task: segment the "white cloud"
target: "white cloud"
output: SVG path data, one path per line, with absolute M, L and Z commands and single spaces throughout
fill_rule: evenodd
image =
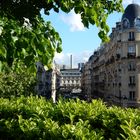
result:
M 81 23 L 81 18 L 80 14 L 77 14 L 73 11 L 72 11 L 68 14 L 61 14 L 60 19 L 61 17 L 62 21 L 66 23 L 66 24 L 70 26 L 70 31 L 74 32 L 75 31 L 84 31 L 84 26 L 82 22 Z
M 80 14 L 77 14 L 72 10 L 69 14 L 61 13 L 60 18 L 63 22 L 70 26 L 70 30 L 71 32 L 78 31 L 84 31 L 85 28 L 84 27 L 83 23 L 81 22 L 81 18 Z M 133 3 L 140 4 L 140 0 L 123 0 L 123 5 L 125 5 L 125 6 L 130 4 Z
M 61 53 L 57 54 L 59 53 L 56 54 L 54 60 L 55 58 L 56 63 L 62 66 L 62 65 L 66 65 L 66 66 L 70 67 L 70 55 L 72 55 L 72 60 L 73 64 L 72 62 L 73 68 L 77 68 L 78 67 L 78 63 L 83 63 L 87 62 L 89 58 L 92 54 L 94 52 L 90 51 L 84 51 L 78 54 L 76 53 L 69 53 L 63 54 L 65 53 Z
M 124 5 L 131 4 L 133 0 L 123 0 L 123 3 Z
M 133 3 L 140 4 L 140 0 L 123 0 L 123 4 L 126 5 Z
M 67 54 L 61 53 L 56 53 L 54 59 L 57 64 L 62 65 L 70 65 L 68 64 L 70 60 L 69 61 L 70 57 L 70 54 L 68 52 Z

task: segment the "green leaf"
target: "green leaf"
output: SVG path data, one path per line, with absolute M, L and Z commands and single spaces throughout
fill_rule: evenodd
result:
M 4 46 L 3 46 L 1 42 L 0 43 L 0 56 L 1 56 L 5 58 L 6 58 L 6 50 Z
M 105 28 L 106 24 L 104 21 L 102 21 L 100 26 L 102 27 L 100 28 Z
M 31 66 L 29 65 L 34 62 L 33 61 L 34 56 L 33 55 L 29 55 L 25 57 L 24 61 L 27 66 Z
M 52 26 L 50 22 L 45 22 L 43 18 L 41 18 L 40 11 L 42 9 L 44 9 L 44 14 L 49 15 L 51 9 L 54 9 L 54 11 L 59 12 L 60 9 L 66 13 L 67 13 L 74 9 L 75 13 L 81 14 L 82 21 L 85 27 L 89 28 L 89 24 L 95 25 L 100 28 L 99 37 L 104 41 L 108 40 L 107 32 L 109 32 L 109 28 L 106 24 L 106 20 L 109 14 L 115 11 L 119 12 L 123 11 L 122 0 L 101 1 L 95 0 L 97 1 L 81 0 L 60 0 L 62 1 L 56 0 L 57 1 L 51 0 L 44 0 L 40 2 L 34 0 L 30 0 L 30 2 L 24 1 L 25 2 L 19 1 L 9 1 L 4 2 L 0 2 L 0 4 L 2 7 L 0 10 L 0 24 L 1 28 L 0 35 L 0 40 L 2 44 L 0 44 L 0 59 L 3 63 L 7 63 L 11 67 L 15 62 L 21 64 L 19 63 L 24 63 L 28 68 L 34 65 L 35 60 L 42 60 L 42 58 L 46 65 L 51 65 L 50 63 L 54 56 L 55 51 L 59 52 L 63 51 L 61 47 L 62 42 L 58 34 Z M 29 24 L 31 27 L 30 29 L 28 28 Z M 30 56 L 30 60 L 28 57 L 26 56 Z M 29 61 L 30 64 L 26 63 Z M 9 50 L 9 46 L 11 47 Z M 3 58 L 8 57 L 5 59 Z
M 55 7 L 54 6 L 54 11 L 58 13 L 59 12 L 59 8 Z
M 95 22 L 94 18 L 95 20 L 94 16 L 91 16 L 90 18 L 90 22 L 93 26 L 95 23 Z
M 35 73 L 36 72 L 36 68 L 35 65 L 31 65 L 29 68 L 29 72 L 31 73 Z
M 82 23 L 83 23 L 85 27 L 89 28 L 89 23 L 87 18 L 83 18 L 85 19 L 82 19 Z
M 100 31 L 98 34 L 98 35 L 100 38 L 104 38 L 105 34 L 104 31 Z
M 59 45 L 56 49 L 57 52 L 60 53 L 62 52 L 62 47 L 60 46 Z

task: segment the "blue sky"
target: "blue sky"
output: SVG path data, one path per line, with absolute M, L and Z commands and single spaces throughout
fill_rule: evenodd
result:
M 73 67 L 77 67 L 77 63 L 84 62 L 86 62 L 90 56 L 100 45 L 101 41 L 99 37 L 98 36 L 98 28 L 95 26 L 91 25 L 89 29 L 85 28 L 81 22 L 81 20 L 80 15 L 76 15 L 73 11 L 68 14 L 66 14 L 60 11 L 60 13 L 56 13 L 52 11 L 51 12 L 50 16 L 47 16 L 43 15 L 43 18 L 47 21 L 51 21 L 51 22 L 53 26 L 59 34 L 62 39 L 62 45 L 63 49 L 62 53 L 58 54 L 56 54 L 55 59 L 55 61 L 60 65 L 64 65 L 62 64 L 69 65 L 70 65 L 70 59 L 69 57 L 72 53 L 73 59 Z M 116 22 L 120 21 L 122 16 L 122 13 L 119 13 L 115 12 L 109 16 L 107 22 L 111 30 L 112 27 L 115 27 Z M 123 5 L 125 9 L 127 5 L 133 2 L 139 4 L 140 4 L 140 0 L 123 0 Z

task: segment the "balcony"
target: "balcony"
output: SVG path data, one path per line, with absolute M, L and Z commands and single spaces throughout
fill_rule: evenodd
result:
M 140 56 L 137 56 L 138 59 L 140 59 Z
M 134 53 L 129 53 L 128 52 L 127 57 L 132 59 L 136 57 L 136 54 Z
M 117 40 L 117 42 L 121 42 L 121 38 L 120 40 Z
M 134 83 L 129 83 L 128 86 L 131 87 L 135 87 L 136 84 Z
M 129 38 L 128 41 L 135 41 L 135 38 Z
M 134 68 L 129 68 L 128 71 L 136 71 L 136 69 Z
M 121 59 L 124 60 L 122 59 L 126 59 L 126 57 L 122 57 Z

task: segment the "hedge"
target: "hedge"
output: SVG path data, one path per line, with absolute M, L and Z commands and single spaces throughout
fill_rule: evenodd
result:
M 136 109 L 125 108 L 123 109 L 115 106 L 111 107 L 107 107 L 101 100 L 93 100 L 90 104 L 84 101 L 78 100 L 65 100 L 61 99 L 55 104 L 51 101 L 47 101 L 43 98 L 33 96 L 27 97 L 22 96 L 20 97 L 10 99 L 0 98 L 0 140 L 12 140 L 10 139 L 19 140 L 140 140 L 140 110 Z
M 36 80 L 36 76 L 34 74 L 28 73 L 28 72 L 24 70 L 19 72 L 13 72 L 11 69 L 11 71 L 6 73 L 4 72 L 0 72 L 0 97 L 9 98 L 11 98 L 11 96 L 17 96 L 15 97 L 19 96 L 18 97 L 22 95 L 27 96 L 32 95 L 36 95 L 37 93 L 35 92 Z

